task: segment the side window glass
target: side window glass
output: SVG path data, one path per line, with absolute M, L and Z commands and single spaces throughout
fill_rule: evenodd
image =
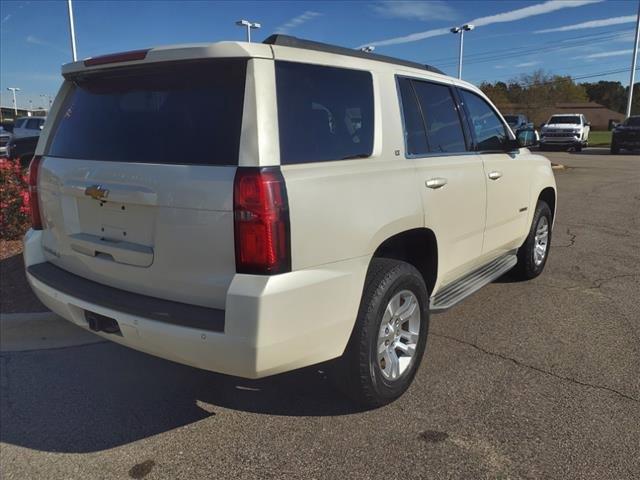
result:
M 38 119 L 29 119 L 26 126 L 27 129 L 36 130 L 40 129 L 39 128 L 39 123 Z
M 448 86 L 439 84 L 414 80 L 413 83 L 422 111 L 426 128 L 428 144 L 432 153 L 453 153 L 466 151 L 465 139 L 460 119 L 451 90 Z
M 373 85 L 371 72 L 292 62 L 278 61 L 276 65 L 276 78 L 280 140 L 281 164 L 290 164 L 370 157 L 373 149 L 374 119 Z
M 505 127 L 494 111 L 485 100 L 473 93 L 465 90 L 461 90 L 462 97 L 471 118 L 470 118 L 474 131 L 478 150 L 483 151 L 500 150 L 504 150 L 508 138 Z
M 417 100 L 410 80 L 406 78 L 399 78 L 398 82 L 402 104 L 402 109 L 406 150 L 407 155 L 418 155 L 428 153 L 428 148 L 425 127 Z

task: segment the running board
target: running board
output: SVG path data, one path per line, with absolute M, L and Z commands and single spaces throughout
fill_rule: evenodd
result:
M 517 256 L 512 251 L 510 253 L 496 259 L 484 266 L 457 280 L 440 290 L 435 296 L 431 297 L 430 304 L 430 310 L 434 313 L 441 313 L 454 306 L 487 284 L 498 278 L 513 268 L 517 262 Z

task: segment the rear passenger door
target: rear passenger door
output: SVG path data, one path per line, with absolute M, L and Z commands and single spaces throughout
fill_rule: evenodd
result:
M 468 90 L 460 89 L 460 97 L 472 130 L 474 141 L 474 147 L 484 164 L 487 193 L 486 224 L 483 251 L 484 256 L 495 256 L 520 246 L 528 229 L 527 223 L 529 200 L 530 169 L 527 162 L 518 148 L 510 149 L 511 144 L 508 129 L 492 106 L 481 96 Z
M 458 110 L 454 89 L 451 85 L 397 76 L 404 122 L 405 156 L 416 165 L 418 188 L 421 193 L 426 226 L 434 231 L 437 239 L 439 256 L 438 275 L 441 284 L 445 284 L 465 274 L 478 264 L 482 249 L 485 214 L 486 187 L 481 159 L 470 151 L 462 116 Z

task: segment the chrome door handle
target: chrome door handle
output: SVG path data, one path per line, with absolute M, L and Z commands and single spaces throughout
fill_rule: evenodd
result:
M 440 177 L 437 177 L 426 180 L 425 183 L 426 187 L 433 189 L 437 189 L 442 187 L 447 184 L 447 179 L 445 178 Z
M 493 171 L 489 173 L 488 176 L 491 180 L 496 180 L 502 177 L 502 172 L 498 171 Z

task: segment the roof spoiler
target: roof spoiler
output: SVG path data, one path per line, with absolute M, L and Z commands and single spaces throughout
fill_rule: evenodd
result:
M 439 74 L 446 75 L 439 69 L 432 66 L 388 56 L 348 48 L 299 38 L 287 35 L 279 34 L 273 34 L 263 41 L 263 44 L 284 46 L 324 52 L 378 61 L 424 70 Z

